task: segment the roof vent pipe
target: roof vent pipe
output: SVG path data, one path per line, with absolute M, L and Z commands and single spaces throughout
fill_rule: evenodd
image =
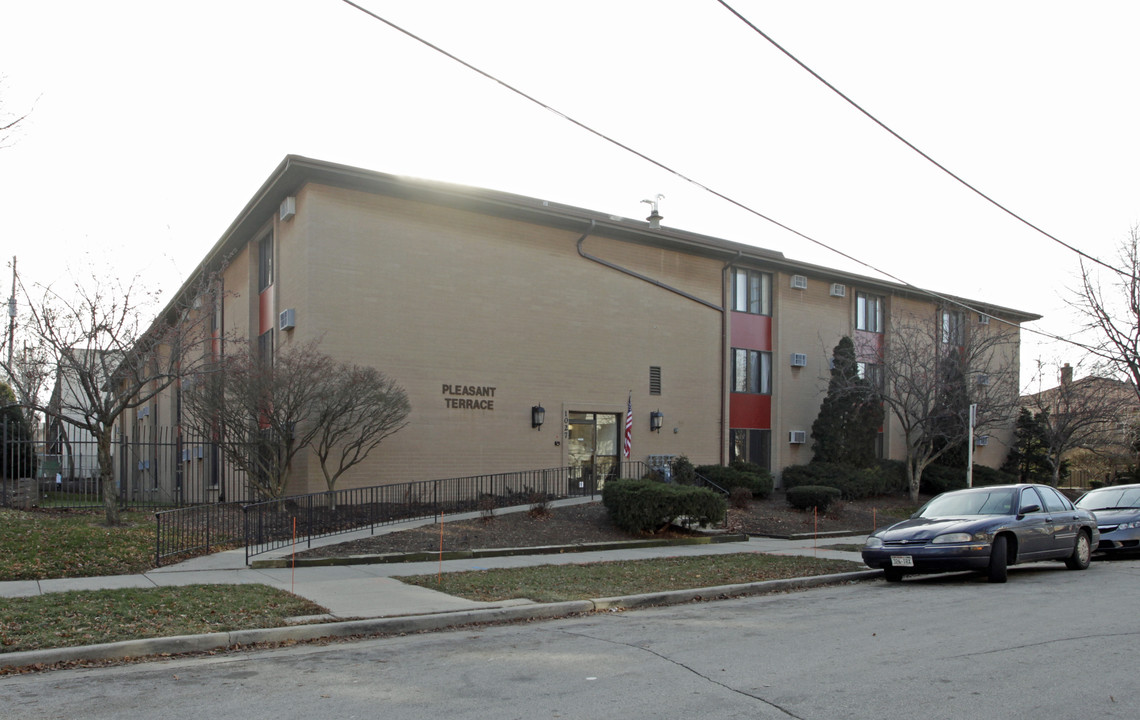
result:
M 643 203 L 650 204 L 652 209 L 651 214 L 646 218 L 650 225 L 650 229 L 660 229 L 663 217 L 659 212 L 659 201 L 665 198 L 663 194 L 657 194 L 654 200 L 647 199 L 640 201 Z

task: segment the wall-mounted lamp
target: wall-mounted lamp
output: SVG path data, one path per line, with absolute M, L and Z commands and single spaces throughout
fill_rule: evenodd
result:
M 545 418 L 545 410 L 541 405 L 532 406 L 532 428 L 540 429 L 544 422 Z
M 663 422 L 663 414 L 659 411 L 653 411 L 650 415 L 650 427 L 651 431 L 660 432 Z

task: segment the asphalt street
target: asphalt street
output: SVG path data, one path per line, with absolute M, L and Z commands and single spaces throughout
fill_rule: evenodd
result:
M 975 575 L 960 574 L 909 579 L 899 585 L 873 580 L 774 595 L 583 615 L 561 619 L 464 628 L 373 639 L 0 678 L 0 705 L 9 719 L 189 717 L 206 713 L 228 717 L 345 718 L 638 718 L 682 717 L 835 719 L 968 718 L 1135 718 L 1140 704 L 1131 659 L 1139 625 L 1129 601 L 1140 578 L 1140 560 L 1097 562 L 1086 572 L 1066 571 L 1059 562 L 1014 567 L 1007 584 L 992 585 Z

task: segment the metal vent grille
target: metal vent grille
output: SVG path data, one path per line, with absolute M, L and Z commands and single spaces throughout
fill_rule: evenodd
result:
M 650 395 L 661 395 L 661 368 L 658 366 L 650 366 L 649 371 L 649 381 Z

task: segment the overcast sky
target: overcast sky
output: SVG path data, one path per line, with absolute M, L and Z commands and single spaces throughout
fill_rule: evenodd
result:
M 24 283 L 51 283 L 91 256 L 168 292 L 177 288 L 285 155 L 293 153 L 380 171 L 502 190 L 642 220 L 648 211 L 640 201 L 660 193 L 665 225 L 782 251 L 787 257 L 875 276 L 874 267 L 912 285 L 1041 314 L 1032 327 L 1064 336 L 1075 327 L 1064 299 L 1077 278 L 1078 256 L 991 206 L 876 126 L 714 0 L 654 1 L 360 0 L 368 9 L 599 132 L 819 242 L 811 243 L 577 127 L 338 0 L 203 0 L 193 3 L 0 1 L 0 112 L 28 115 L 0 153 L 0 248 L 8 264 L 15 254 Z M 1129 0 L 1084 3 L 1033 1 L 974 2 L 733 0 L 732 6 L 801 61 L 923 151 L 1030 222 L 1107 262 L 1140 219 L 1139 3 Z M 1023 334 L 1024 358 L 1077 363 L 1081 352 Z M 854 263 L 822 247 L 830 246 L 867 264 Z

